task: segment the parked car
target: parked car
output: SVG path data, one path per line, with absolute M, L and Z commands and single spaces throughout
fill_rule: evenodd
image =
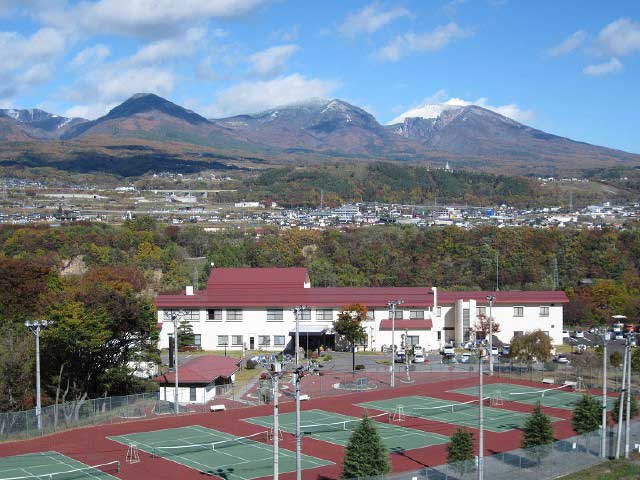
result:
M 455 349 L 453 345 L 449 344 L 442 347 L 441 354 L 447 356 L 451 356 L 455 355 Z
M 471 362 L 471 353 L 465 352 L 464 354 L 463 352 L 460 358 L 460 363 L 466 364 Z
M 575 338 L 584 338 L 584 332 L 580 331 L 581 330 L 576 330 L 575 333 Z
M 425 363 L 425 357 L 423 353 L 422 352 L 419 352 L 415 353 L 413 361 L 415 363 Z
M 555 359 L 556 362 L 560 364 L 566 364 L 570 363 L 568 358 L 567 355 L 563 354 L 559 354 Z
M 397 352 L 395 355 L 395 362 L 398 363 L 402 363 L 406 362 L 406 356 L 404 351 L 400 351 L 402 352 Z
M 509 356 L 510 352 L 510 345 L 508 344 L 504 344 L 502 347 L 502 355 L 505 356 Z
M 499 350 L 497 346 L 492 346 L 491 351 L 492 356 L 498 356 L 499 354 Z

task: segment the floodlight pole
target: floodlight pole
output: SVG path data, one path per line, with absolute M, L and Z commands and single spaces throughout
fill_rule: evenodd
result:
M 298 306 L 293 308 L 296 323 L 295 344 L 295 382 L 296 380 L 295 391 L 296 414 L 295 418 L 296 424 L 296 430 L 295 434 L 296 438 L 296 479 L 301 480 L 301 434 L 300 419 L 301 415 L 300 410 L 300 377 L 301 373 L 300 369 L 299 346 L 299 320 L 300 314 L 304 309 L 310 307 Z M 307 334 L 307 343 L 308 341 L 308 332 Z
M 178 415 L 179 413 L 179 369 L 178 352 L 179 350 L 178 345 L 179 341 L 178 337 L 178 317 L 183 315 L 180 313 L 173 312 L 171 317 L 173 322 L 174 330 L 174 372 L 175 376 L 174 399 L 175 404 L 174 406 L 175 414 Z
M 37 426 L 38 430 L 42 430 L 41 401 L 40 363 L 40 334 L 42 330 L 51 324 L 51 322 L 47 320 L 38 320 L 34 321 L 25 321 L 24 325 L 34 334 L 36 342 L 36 410 Z
M 602 397 L 602 401 L 601 440 L 601 457 L 606 459 L 606 449 L 607 443 L 606 439 L 607 431 L 607 347 L 606 338 L 607 332 L 605 331 L 602 336 L 603 346 L 603 374 Z
M 622 434 L 623 433 L 622 428 L 624 421 L 624 412 L 625 402 L 626 386 L 627 360 L 629 345 L 629 339 L 627 338 L 625 342 L 624 357 L 623 362 L 622 385 L 619 404 L 618 415 L 617 435 L 616 442 L 615 458 L 618 459 L 620 458 L 620 454 Z
M 489 375 L 493 377 L 493 372 L 494 368 L 493 363 L 492 344 L 493 328 L 492 309 L 493 303 L 495 299 L 495 295 L 489 295 L 485 298 L 489 301 L 489 334 L 488 332 L 489 337 L 488 341 L 489 349 Z
M 627 353 L 627 390 L 626 403 L 627 401 L 626 410 L 625 439 L 625 458 L 629 458 L 630 450 L 630 417 L 631 397 L 632 393 L 631 386 L 631 377 L 632 371 L 631 367 L 632 351 L 630 341 L 629 346 Z
M 273 479 L 278 480 L 279 476 L 279 408 L 278 395 L 279 391 L 278 384 L 278 378 L 281 372 L 281 365 L 277 363 L 272 365 L 272 371 L 271 375 L 273 387 L 273 406 L 274 404 L 273 416 Z
M 484 470 L 484 412 L 483 399 L 484 395 L 483 390 L 483 369 L 482 365 L 484 350 L 481 346 L 479 350 L 479 436 L 478 459 L 478 469 L 477 480 L 483 480 Z
M 395 325 L 396 307 L 404 303 L 404 300 L 398 300 L 394 301 L 389 301 L 388 306 L 391 310 L 392 314 L 391 323 L 392 328 L 391 347 L 391 367 L 390 371 L 391 373 L 390 384 L 391 388 L 395 388 Z

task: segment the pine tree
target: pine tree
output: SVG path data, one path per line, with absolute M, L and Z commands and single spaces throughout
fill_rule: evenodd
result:
M 631 418 L 634 418 L 638 413 L 638 408 L 637 395 L 632 392 L 630 404 Z M 618 397 L 615 402 L 611 415 L 612 418 L 615 423 L 618 423 L 619 406 L 620 402 L 620 397 Z M 625 398 L 623 408 L 623 421 L 626 421 L 626 396 Z
M 390 469 L 388 451 L 377 431 L 372 420 L 365 415 L 360 423 L 351 436 L 345 450 L 342 473 L 341 477 L 344 479 L 380 475 L 388 473 Z
M 601 420 L 601 406 L 596 398 L 586 392 L 577 403 L 573 411 L 572 420 L 572 426 L 576 433 L 580 435 L 586 433 L 598 430 Z
M 551 449 L 551 445 L 554 440 L 552 424 L 551 420 L 547 415 L 542 412 L 540 401 L 534 408 L 532 413 L 525 421 L 523 428 L 522 448 L 528 449 L 530 453 L 539 464 L 541 459 L 549 453 Z
M 457 472 L 462 475 L 475 469 L 474 455 L 473 438 L 471 433 L 459 427 L 456 432 L 450 437 L 450 442 L 447 446 L 447 460 Z
M 193 346 L 195 338 L 192 325 L 188 322 L 183 320 L 180 323 L 178 327 L 178 348 L 182 348 L 186 346 Z

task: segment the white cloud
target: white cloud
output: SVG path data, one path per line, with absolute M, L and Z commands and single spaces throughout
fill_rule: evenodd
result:
M 122 102 L 135 93 L 146 92 L 156 93 L 161 96 L 168 96 L 173 90 L 177 81 L 172 73 L 164 69 L 152 67 L 143 67 L 123 68 L 122 64 L 116 63 L 102 66 L 90 72 L 73 85 L 62 92 L 62 96 L 68 102 L 80 102 L 68 110 L 76 115 L 91 119 L 105 114 L 115 105 Z M 91 99 L 91 104 L 84 103 L 87 99 Z
M 229 18 L 241 16 L 250 13 L 267 0 L 101 0 L 90 2 L 85 0 L 66 9 L 60 8 L 50 8 L 40 13 L 40 17 L 44 22 L 66 28 L 74 27 L 89 33 L 165 38 L 187 29 L 195 22 L 203 22 L 213 18 Z
M 26 37 L 14 32 L 0 32 L 0 98 L 7 99 L 37 84 L 42 83 L 50 79 L 52 74 L 55 60 L 64 53 L 66 46 L 66 38 L 60 31 L 50 28 L 42 28 L 29 37 Z
M 195 50 L 198 44 L 205 38 L 207 33 L 205 29 L 201 28 L 191 28 L 182 35 L 150 43 L 142 47 L 126 61 L 132 64 L 155 64 L 170 59 L 190 56 Z
M 614 57 L 609 60 L 609 61 L 598 64 L 594 64 L 586 66 L 583 70 L 583 73 L 588 75 L 595 76 L 601 76 L 618 73 L 623 70 L 623 65 L 618 59 Z
M 98 44 L 86 48 L 77 53 L 76 55 L 70 63 L 71 68 L 79 68 L 89 64 L 94 64 L 103 62 L 111 53 L 109 47 L 103 44 Z
M 283 71 L 290 56 L 300 49 L 297 45 L 290 44 L 286 45 L 275 46 L 253 54 L 248 58 L 252 71 L 258 75 L 265 76 L 276 74 Z
M 216 95 L 216 102 L 212 105 L 200 109 L 211 117 L 220 117 L 245 113 L 251 113 L 291 103 L 299 102 L 314 98 L 327 98 L 341 85 L 339 81 L 307 78 L 297 73 L 269 80 L 253 82 L 243 82 L 223 90 Z
M 373 3 L 354 13 L 350 13 L 344 22 L 339 28 L 340 33 L 347 36 L 353 36 L 363 33 L 369 34 L 373 33 L 389 23 L 399 18 L 412 16 L 408 9 L 402 7 L 386 8 L 378 3 Z
M 425 118 L 436 118 L 444 111 L 471 105 L 476 105 L 503 115 L 513 120 L 520 122 L 526 122 L 532 120 L 534 116 L 533 111 L 522 109 L 514 103 L 497 106 L 489 104 L 487 97 L 481 97 L 474 101 L 465 100 L 460 98 L 452 97 L 449 98 L 444 90 L 440 90 L 419 105 L 399 115 L 387 123 L 394 124 L 403 122 L 405 118 L 412 118 L 416 117 Z
M 78 105 L 72 107 L 66 110 L 63 115 L 70 118 L 81 118 L 93 120 L 102 116 L 117 105 L 117 102 L 112 104 L 106 104 Z
M 464 4 L 467 3 L 467 0 L 450 0 L 449 2 L 445 4 L 442 8 L 446 15 L 450 16 L 454 16 L 457 12 L 458 8 Z
M 605 26 L 600 32 L 595 41 L 595 46 L 597 50 L 604 54 L 615 56 L 624 56 L 636 52 L 640 52 L 640 23 L 635 22 L 627 18 L 621 18 Z
M 552 57 L 561 56 L 569 53 L 577 49 L 583 44 L 587 37 L 587 33 L 583 30 L 578 30 L 572 34 L 567 38 L 563 41 L 557 45 L 549 49 L 547 53 Z
M 439 26 L 430 32 L 419 34 L 411 32 L 396 37 L 389 43 L 376 52 L 375 56 L 380 61 L 396 61 L 413 53 L 428 52 L 438 51 L 446 46 L 454 40 L 466 38 L 474 33 L 470 30 L 461 28 L 455 22 L 451 22 L 445 25 Z

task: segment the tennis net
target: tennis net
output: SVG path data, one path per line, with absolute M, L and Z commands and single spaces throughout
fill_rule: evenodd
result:
M 317 424 L 301 425 L 300 430 L 302 434 L 310 434 L 323 432 L 346 431 L 353 431 L 363 420 L 359 418 L 355 418 L 353 419 L 349 419 L 323 424 Z M 387 417 L 390 415 L 387 412 L 367 417 L 370 419 L 376 419 L 382 417 Z
M 152 457 L 163 457 L 186 454 L 203 451 L 213 451 L 250 444 L 261 441 L 265 442 L 269 440 L 269 431 L 263 431 L 248 436 L 231 438 L 212 442 L 196 444 L 190 444 L 163 446 L 153 446 Z
M 43 474 L 30 474 L 26 476 L 11 477 L 5 478 L 7 477 L 0 478 L 0 480 L 35 480 L 73 480 L 79 478 L 107 478 L 112 473 L 116 473 L 120 472 L 120 461 L 114 461 L 103 464 L 93 466 L 89 466 L 58 472 Z
M 563 393 L 567 391 L 570 387 L 570 385 L 560 385 L 560 386 L 544 389 L 532 391 L 522 392 L 517 392 L 509 393 L 509 400 L 516 402 L 524 400 L 536 399 L 540 399 L 540 400 L 553 395 L 554 394 Z
M 409 407 L 405 407 L 405 412 L 409 415 L 429 416 L 444 413 L 458 413 L 477 409 L 479 405 L 479 399 L 475 399 L 465 402 L 460 402 L 430 407 L 421 407 L 417 406 Z M 491 397 L 485 397 L 484 400 L 489 400 Z

